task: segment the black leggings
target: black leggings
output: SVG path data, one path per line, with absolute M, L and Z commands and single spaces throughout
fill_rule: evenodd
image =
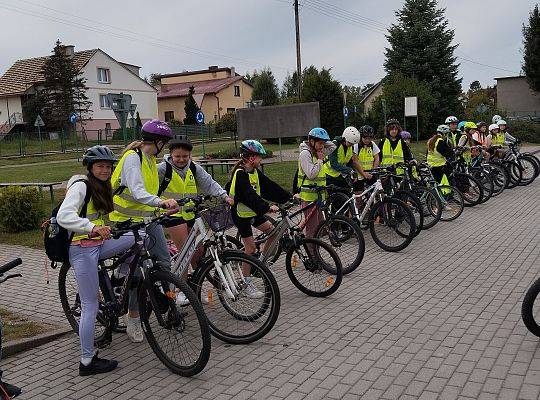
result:
M 432 173 L 435 179 L 438 183 L 441 183 L 444 174 L 446 174 L 448 179 L 451 172 L 451 168 L 446 164 L 444 166 L 432 167 Z

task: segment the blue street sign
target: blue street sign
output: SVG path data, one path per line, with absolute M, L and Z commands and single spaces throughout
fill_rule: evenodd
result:
M 343 114 L 345 118 L 347 118 L 349 114 L 349 111 L 347 107 L 345 105 L 343 108 Z
M 204 123 L 204 118 L 205 118 L 204 114 L 200 109 L 196 114 L 196 121 L 200 124 Z
M 69 121 L 74 124 L 75 123 L 76 123 L 78 118 L 76 113 L 74 112 L 72 112 L 69 116 Z

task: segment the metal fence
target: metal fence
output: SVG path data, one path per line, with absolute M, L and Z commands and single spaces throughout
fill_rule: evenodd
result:
M 106 144 L 115 148 L 121 148 L 132 141 L 141 139 L 140 131 L 128 128 L 124 132 L 120 129 L 114 130 L 89 130 L 79 131 L 75 134 L 67 131 L 41 132 L 36 131 L 11 133 L 0 136 L 0 158 L 11 158 L 36 155 L 46 155 L 64 153 L 71 153 L 80 154 L 87 148 L 96 144 Z M 205 153 L 204 144 L 211 142 L 236 140 L 236 134 L 232 132 L 217 133 L 215 127 L 205 125 L 199 126 L 183 125 L 178 127 L 172 127 L 175 134 L 187 135 L 193 143 L 202 145 L 203 154 Z

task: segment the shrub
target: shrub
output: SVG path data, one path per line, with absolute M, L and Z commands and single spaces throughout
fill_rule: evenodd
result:
M 35 229 L 39 227 L 42 218 L 44 214 L 43 209 L 43 205 L 41 197 L 37 189 L 30 187 L 10 186 L 0 189 L 0 224 L 6 231 L 15 233 Z
M 140 133 L 138 129 L 128 128 L 126 128 L 126 140 L 129 142 L 136 140 L 138 140 L 141 138 Z M 114 130 L 112 140 L 115 140 L 120 141 L 124 140 L 123 132 L 121 128 Z
M 240 154 L 239 150 L 238 150 L 233 147 L 228 147 L 213 153 L 207 153 L 206 156 L 207 159 L 230 159 L 239 158 Z M 273 156 L 273 152 L 269 150 L 265 150 L 267 151 L 267 156 L 264 158 L 268 158 Z
M 226 132 L 231 132 L 236 133 L 237 131 L 237 127 L 236 114 L 234 113 L 226 113 L 226 114 L 222 116 L 218 122 L 216 124 L 216 133 L 218 134 L 222 134 Z
M 515 137 L 520 139 L 525 142 L 540 143 L 540 123 L 538 123 L 527 121 L 509 121 L 509 131 L 511 135 Z

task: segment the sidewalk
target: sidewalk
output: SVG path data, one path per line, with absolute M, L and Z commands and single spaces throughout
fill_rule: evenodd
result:
M 520 309 L 524 293 L 540 273 L 540 179 L 529 186 L 508 190 L 483 205 L 466 209 L 458 220 L 440 224 L 422 234 L 401 253 L 386 253 L 377 248 L 365 231 L 367 253 L 359 269 L 345 278 L 339 290 L 331 298 L 320 299 L 304 296 L 289 282 L 282 268 L 277 274 L 282 300 L 281 312 L 275 328 L 262 340 L 247 346 L 228 346 L 213 338 L 210 363 L 197 378 L 182 378 L 172 374 L 158 361 L 146 342 L 136 345 L 128 342 L 125 335 L 115 335 L 111 348 L 102 351 L 102 356 L 119 359 L 121 368 L 110 374 L 97 377 L 80 378 L 77 373 L 79 350 L 77 338 L 73 335 L 2 361 L 6 379 L 23 387 L 27 394 L 21 399 L 155 399 L 171 398 L 194 399 L 388 399 L 538 399 L 540 395 L 540 339 L 529 333 L 521 322 Z M 0 303 L 32 317 L 55 322 L 63 322 L 56 286 L 56 272 L 51 272 L 51 285 L 44 284 L 41 252 L 16 246 L 0 245 L 0 262 L 21 256 L 25 263 L 21 270 L 25 280 L 13 280 L 3 287 Z

